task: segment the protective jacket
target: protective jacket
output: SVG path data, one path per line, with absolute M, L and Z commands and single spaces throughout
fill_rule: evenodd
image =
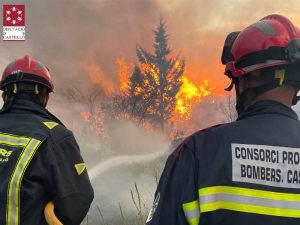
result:
M 186 139 L 169 157 L 162 175 L 156 192 L 153 207 L 147 219 L 147 225 L 254 225 L 274 225 L 283 224 L 296 225 L 300 223 L 300 123 L 296 114 L 293 110 L 275 101 L 259 101 L 243 112 L 235 122 L 213 127 L 197 132 Z
M 51 200 L 54 201 L 55 209 L 55 213 L 64 225 L 79 225 L 85 216 L 90 206 L 93 196 L 93 192 L 83 160 L 80 154 L 79 148 L 71 131 L 67 130 L 60 121 L 44 108 L 29 100 L 25 99 L 18 99 L 13 102 L 12 106 L 8 109 L 1 111 L 0 116 L 0 225 L 43 225 L 47 224 L 44 217 L 44 208 L 47 202 Z

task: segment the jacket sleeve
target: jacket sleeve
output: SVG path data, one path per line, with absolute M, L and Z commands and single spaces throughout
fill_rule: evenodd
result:
M 190 145 L 184 142 L 169 156 L 159 182 L 155 195 L 153 206 L 148 216 L 146 223 L 148 225 L 162 225 L 166 224 L 171 225 L 198 225 L 200 213 L 199 210 L 199 204 L 197 190 L 197 178 L 196 161 L 193 152 L 194 152 Z
M 53 144 L 52 150 L 48 157 L 49 167 L 52 186 L 52 193 L 55 209 L 55 214 L 63 224 L 72 225 L 79 225 L 86 215 L 93 199 L 93 190 L 82 158 L 76 141 L 73 135 L 70 135 Z

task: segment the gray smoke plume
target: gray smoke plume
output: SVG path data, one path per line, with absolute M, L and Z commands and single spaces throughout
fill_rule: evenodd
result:
M 99 215 L 96 209 L 96 203 L 104 207 L 104 213 L 110 221 L 119 216 L 117 206 L 120 201 L 128 212 L 132 212 L 134 207 L 131 202 L 130 191 L 136 181 L 149 207 L 156 184 L 149 166 L 158 163 L 160 169 L 164 161 L 160 159 L 160 154 L 164 154 L 169 144 L 160 134 L 154 136 L 146 133 L 130 122 L 126 122 L 111 126 L 113 149 L 107 150 L 101 140 L 95 136 L 85 135 L 90 128 L 88 123 L 82 120 L 80 113 L 86 111 L 86 105 L 79 103 L 70 103 L 64 94 L 66 88 L 74 86 L 81 90 L 89 92 L 95 84 L 95 80 L 89 76 L 92 69 L 95 73 L 96 85 L 104 84 L 113 88 L 118 87 L 118 66 L 116 62 L 116 58 L 123 58 L 128 62 L 136 62 L 135 48 L 137 44 L 151 51 L 153 39 L 153 30 L 158 26 L 160 17 L 164 19 L 169 35 L 169 42 L 174 54 L 180 53 L 185 59 L 187 63 L 187 75 L 190 79 L 198 84 L 204 79 L 209 79 L 211 85 L 218 89 L 220 95 L 225 94 L 220 90 L 227 85 L 228 81 L 223 74 L 224 66 L 219 62 L 224 39 L 229 32 L 243 29 L 250 24 L 271 13 L 280 13 L 286 15 L 296 24 L 300 24 L 299 10 L 300 6 L 298 0 L 283 1 L 277 0 L 229 0 L 223 1 L 215 0 L 63 0 L 17 0 L 13 1 L 1 0 L 2 4 L 26 4 L 26 42 L 0 42 L 0 71 L 4 70 L 5 66 L 14 59 L 28 54 L 38 59 L 50 68 L 56 87 L 56 93 L 52 94 L 49 105 L 49 109 L 66 123 L 67 127 L 71 128 L 77 137 L 85 159 L 92 173 L 96 199 L 91 210 L 92 220 L 90 224 L 99 224 Z M 195 108 L 191 118 L 198 127 L 203 127 L 222 122 L 223 116 L 216 111 L 216 106 L 221 100 L 217 97 L 213 100 L 209 98 Z M 109 151 L 105 159 L 101 158 L 105 150 Z M 0 18 L 2 18 L 2 10 L 0 10 Z M 158 159 L 151 161 L 156 155 Z M 148 165 L 143 168 L 142 164 Z

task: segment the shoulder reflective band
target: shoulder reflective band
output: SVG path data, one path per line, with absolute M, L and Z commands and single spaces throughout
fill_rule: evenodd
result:
M 194 201 L 182 204 L 182 206 L 184 213 L 189 225 L 198 225 L 199 223 L 200 214 L 199 207 L 199 201 L 197 200 L 195 201 Z
M 50 122 L 43 122 L 43 124 L 51 130 L 52 129 L 58 125 L 58 123 L 49 121 Z
M 6 225 L 20 225 L 19 219 L 20 199 L 20 188 L 22 179 L 26 169 L 34 155 L 39 146 L 42 142 L 38 140 L 32 138 L 22 137 L 0 133 L 0 144 L 8 145 L 14 147 L 14 146 L 19 147 L 23 147 L 23 149 L 19 156 L 19 157 L 12 174 L 8 185 L 7 196 L 6 222 Z
M 8 145 L 12 146 L 25 147 L 28 143 L 30 139 L 26 137 L 21 137 L 5 134 L 0 133 L 0 144 Z
M 300 194 L 296 194 L 275 192 L 251 189 L 246 188 L 223 186 L 215 186 L 213 187 L 208 187 L 200 189 L 199 188 L 200 208 L 201 213 L 204 212 L 214 211 L 219 209 L 223 209 L 236 211 L 250 213 L 260 214 L 274 216 L 291 217 L 296 218 L 300 218 Z

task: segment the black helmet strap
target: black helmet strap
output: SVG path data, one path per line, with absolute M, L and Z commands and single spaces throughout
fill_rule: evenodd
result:
M 236 92 L 237 103 L 236 104 L 236 109 L 238 113 L 239 114 L 250 106 L 251 102 L 253 101 L 255 97 L 259 96 L 261 94 L 280 86 L 277 82 L 274 82 L 270 83 L 264 84 L 254 88 L 249 88 L 241 93 L 239 93 L 239 88 L 238 84 L 235 84 Z
M 0 113 L 6 112 L 6 111 L 10 109 L 14 101 L 15 97 L 14 95 L 7 95 L 1 110 L 0 109 Z
M 297 71 L 300 71 L 299 65 L 289 65 L 284 67 L 278 68 L 268 68 L 261 70 L 261 78 L 265 83 L 257 87 L 245 89 L 241 94 L 239 88 L 239 78 L 232 78 L 232 83 L 226 90 L 231 90 L 234 83 L 236 94 L 236 109 L 239 115 L 243 111 L 250 105 L 254 98 L 261 94 L 285 84 L 292 85 L 295 90 L 295 94 L 293 98 L 292 104 L 295 105 L 300 100 L 300 96 L 297 96 L 297 94 L 300 89 L 300 77 L 297 73 Z

